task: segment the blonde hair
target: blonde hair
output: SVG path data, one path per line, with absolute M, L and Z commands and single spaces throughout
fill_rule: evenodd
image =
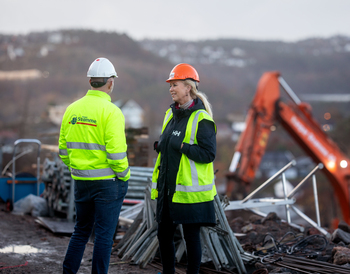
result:
M 187 85 L 191 86 L 190 94 L 193 99 L 198 98 L 196 97 L 200 98 L 204 105 L 205 109 L 209 115 L 213 118 L 212 106 L 211 105 L 208 100 L 207 96 L 202 92 L 198 91 L 196 86 L 196 82 L 189 79 L 185 80 L 184 79 L 184 84 Z

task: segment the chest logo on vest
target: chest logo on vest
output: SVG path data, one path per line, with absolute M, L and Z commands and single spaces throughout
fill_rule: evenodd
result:
M 174 130 L 172 133 L 172 135 L 176 136 L 180 136 L 181 132 L 181 131 Z

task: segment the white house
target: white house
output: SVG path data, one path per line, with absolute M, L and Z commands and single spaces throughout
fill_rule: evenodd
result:
M 143 126 L 144 116 L 144 112 L 140 105 L 135 101 L 131 99 L 132 100 L 129 100 L 124 103 L 120 100 L 113 102 L 114 104 L 120 108 L 125 117 L 125 120 L 126 128 L 130 127 L 131 128 L 140 128 Z

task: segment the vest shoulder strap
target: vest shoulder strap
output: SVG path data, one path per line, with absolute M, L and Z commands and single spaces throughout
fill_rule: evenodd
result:
M 184 142 L 186 142 L 190 144 L 192 144 L 196 143 L 195 138 L 196 138 L 196 134 L 199 122 L 204 119 L 214 122 L 210 115 L 204 110 L 202 109 L 193 112 L 190 117 L 187 124 L 185 138 L 184 137 Z M 215 125 L 215 129 L 216 131 L 216 127 Z

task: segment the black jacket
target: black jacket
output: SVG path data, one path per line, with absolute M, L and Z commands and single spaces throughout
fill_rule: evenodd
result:
M 197 133 L 197 137 L 198 145 L 184 143 L 182 150 L 181 145 L 184 138 L 188 120 L 193 111 L 201 109 L 205 109 L 201 100 L 197 98 L 194 106 L 187 109 L 177 109 L 173 103 L 171 106 L 174 117 L 169 121 L 159 140 L 156 149 L 158 153 L 161 152 L 161 158 L 159 170 L 159 175 L 157 185 L 158 189 L 157 210 L 157 221 L 159 222 L 164 218 L 169 218 L 175 223 L 179 224 L 198 223 L 204 225 L 215 225 L 216 222 L 213 201 L 193 204 L 172 203 L 172 198 L 175 192 L 177 174 L 181 157 L 183 153 L 190 159 L 196 162 L 205 163 L 209 163 L 214 161 L 216 152 L 216 137 L 215 126 L 213 122 L 206 120 L 199 122 Z

